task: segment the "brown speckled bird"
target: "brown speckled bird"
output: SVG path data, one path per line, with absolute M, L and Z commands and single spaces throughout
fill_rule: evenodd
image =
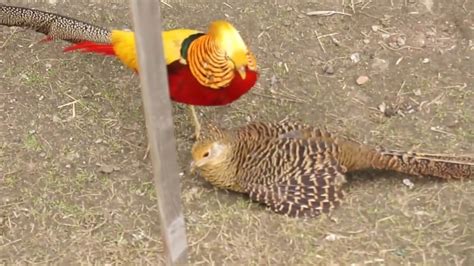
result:
M 217 187 L 247 194 L 251 199 L 266 205 L 275 212 L 295 217 L 302 216 L 314 216 L 328 212 L 341 204 L 343 196 L 342 185 L 346 182 L 345 173 L 367 169 L 376 169 L 389 170 L 419 176 L 431 176 L 447 179 L 456 179 L 469 178 L 474 172 L 474 158 L 467 157 L 393 151 L 361 144 L 351 140 L 334 136 L 329 133 L 313 127 L 298 123 L 285 122 L 283 123 L 253 123 L 236 129 L 224 130 L 210 125 L 206 133 L 201 134 L 192 149 L 192 168 L 213 185 Z

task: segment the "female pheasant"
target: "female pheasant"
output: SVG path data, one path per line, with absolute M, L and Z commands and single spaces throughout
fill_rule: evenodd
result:
M 389 170 L 419 176 L 431 176 L 447 179 L 459 179 L 471 177 L 474 173 L 474 158 L 394 151 L 373 147 L 335 136 L 329 133 L 310 126 L 298 123 L 284 122 L 286 123 L 254 123 L 235 129 L 223 130 L 211 125 L 206 135 L 202 134 L 192 148 L 192 168 L 199 171 L 200 175 L 216 187 L 248 194 L 252 200 L 263 203 L 276 212 L 292 216 L 316 216 L 322 212 L 326 213 L 340 205 L 344 194 L 341 186 L 346 182 L 345 173 L 367 169 L 376 169 Z
M 195 113 L 193 106 L 215 106 L 228 104 L 238 99 L 255 85 L 258 77 L 257 67 L 255 58 L 233 25 L 226 21 L 220 20 L 211 23 L 206 33 L 188 29 L 176 29 L 163 32 L 163 44 L 168 73 L 170 97 L 173 101 L 190 105 L 196 129 L 196 136 L 200 131 L 200 124 Z M 4 5 L 0 4 L 0 25 L 26 27 L 47 35 L 46 40 L 60 39 L 75 43 L 63 50 L 68 51 L 94 52 L 99 54 L 116 56 L 127 66 L 138 73 L 139 70 L 135 45 L 135 37 L 133 32 L 121 30 L 110 30 L 68 17 L 35 9 Z

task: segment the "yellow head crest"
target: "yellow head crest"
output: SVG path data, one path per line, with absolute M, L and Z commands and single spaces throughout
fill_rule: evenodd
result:
M 233 63 L 236 69 L 239 73 L 244 80 L 247 72 L 245 68 L 249 65 L 249 56 L 251 56 L 245 43 L 237 30 L 233 25 L 226 21 L 222 20 L 218 20 L 211 23 L 209 27 L 208 34 L 214 37 L 220 48 L 225 51 L 226 55 Z M 254 66 L 250 66 L 251 70 Z

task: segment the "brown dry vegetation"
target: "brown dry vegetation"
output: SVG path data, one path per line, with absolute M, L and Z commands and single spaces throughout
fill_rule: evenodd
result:
M 278 120 L 289 118 L 327 127 L 332 131 L 369 143 L 400 149 L 473 155 L 474 128 L 473 57 L 473 2 L 461 0 L 323 1 L 235 1 L 224 4 L 219 1 L 170 1 L 162 6 L 165 28 L 184 27 L 204 29 L 210 20 L 224 18 L 234 22 L 257 57 L 261 72 L 258 86 L 250 93 L 227 108 L 199 108 L 205 118 L 233 127 L 251 120 Z M 64 42 L 36 43 L 42 36 L 27 30 L 0 27 L 0 264 L 39 263 L 161 263 L 163 246 L 159 233 L 158 212 L 151 176 L 150 161 L 142 159 L 146 143 L 138 78 L 113 58 L 61 52 Z M 345 205 L 335 211 L 333 216 L 307 220 L 279 216 L 239 195 L 216 190 L 198 178 L 188 174 L 191 126 L 183 106 L 175 105 L 174 112 L 182 185 L 182 191 L 192 263 L 241 264 L 381 264 L 474 265 L 474 188 L 472 180 L 453 182 L 408 177 L 416 184 L 411 190 L 401 182 L 405 176 L 388 173 L 368 172 L 352 176 L 347 186 L 348 196 Z M 112 27 L 122 28 L 131 26 L 130 10 L 126 4 L 74 2 L 51 5 L 40 3 L 28 5 Z M 307 11 L 334 10 L 347 13 L 328 16 L 307 16 Z M 399 111 L 396 115 L 380 112 L 379 107 L 382 103 Z M 355 81 L 360 75 L 368 75 L 369 81 L 360 87 Z M 359 53 L 359 63 L 350 59 L 354 53 Z

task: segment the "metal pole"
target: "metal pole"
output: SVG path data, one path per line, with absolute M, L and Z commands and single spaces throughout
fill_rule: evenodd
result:
M 160 0 L 132 0 L 131 3 L 137 46 L 143 102 L 154 177 L 155 185 L 157 192 L 161 223 L 161 228 L 166 248 L 168 264 L 182 264 L 187 263 L 187 244 L 184 217 L 181 209 L 180 188 L 178 170 L 177 156 L 171 105 L 168 88 L 168 82 L 163 49 L 161 17 L 160 12 Z

